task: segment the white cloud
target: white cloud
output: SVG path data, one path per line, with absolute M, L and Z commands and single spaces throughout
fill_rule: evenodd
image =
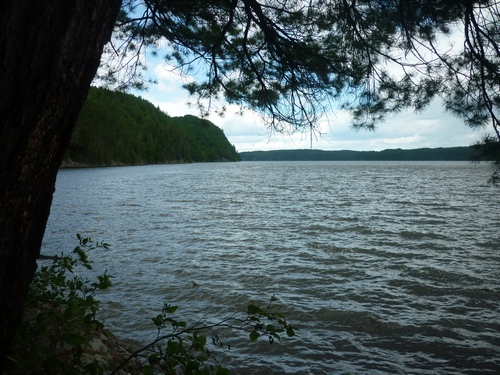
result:
M 321 137 L 313 136 L 313 148 L 328 150 L 381 150 L 389 148 L 401 148 L 408 149 L 424 147 L 446 147 L 470 145 L 486 133 L 485 129 L 477 131 L 470 129 L 458 119 L 445 112 L 437 100 L 423 113 L 415 114 L 410 111 L 405 111 L 397 115 L 387 118 L 385 122 L 378 125 L 376 131 L 353 131 L 349 114 L 340 110 L 325 116 L 320 123 Z M 238 107 L 228 105 L 224 118 L 212 113 L 208 119 L 224 130 L 225 135 L 238 151 L 287 149 L 310 148 L 310 133 L 301 133 L 290 135 L 270 134 L 257 113 L 247 110 L 240 117 Z M 152 70 L 159 84 L 151 86 L 147 92 L 136 93 L 157 106 L 171 116 L 182 116 L 188 114 L 199 115 L 198 110 L 187 105 L 192 99 L 182 85 L 191 79 L 186 76 L 180 76 L 166 69 L 163 64 L 157 64 Z

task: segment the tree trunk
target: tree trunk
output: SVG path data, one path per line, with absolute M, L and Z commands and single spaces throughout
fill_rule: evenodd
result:
M 6 355 L 20 321 L 24 302 L 36 267 L 36 263 L 49 214 L 57 171 L 68 143 L 80 109 L 98 67 L 104 43 L 109 39 L 122 0 L 9 0 L 0 8 L 0 374 L 4 367 Z

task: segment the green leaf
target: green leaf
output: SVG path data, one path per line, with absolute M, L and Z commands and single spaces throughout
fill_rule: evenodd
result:
M 75 333 L 69 333 L 71 334 L 66 334 L 62 336 L 62 340 L 68 344 L 74 347 L 86 344 L 86 340 L 85 339 L 82 335 Z
M 192 343 L 193 347 L 199 350 L 203 350 L 203 349 L 206 344 L 206 337 L 202 335 L 199 335 L 195 333 L 193 338 L 193 342 Z
M 183 353 L 184 352 L 184 348 L 182 344 L 183 343 L 178 343 L 171 340 L 169 340 L 167 344 L 167 354 L 172 357 L 173 356 L 179 353 Z
M 143 365 L 142 368 L 142 374 L 145 375 L 154 375 L 155 373 L 154 366 L 148 365 Z
M 184 372 L 190 374 L 188 373 L 194 372 L 199 369 L 200 364 L 197 362 L 192 360 L 190 361 L 189 361 L 185 367 L 185 368 Z
M 178 306 L 173 306 L 169 304 L 165 304 L 163 308 L 163 312 L 166 313 L 174 313 L 178 308 Z
M 151 355 L 150 355 L 148 359 L 150 365 L 154 365 L 160 363 L 160 353 L 156 353 Z
M 260 336 L 260 334 L 256 331 L 255 330 L 251 332 L 249 336 L 251 341 L 256 341 Z
M 268 314 L 264 311 L 258 306 L 252 303 L 253 304 L 248 305 L 247 311 L 249 315 L 250 314 L 266 315 Z
M 277 330 L 277 328 L 273 325 L 270 324 L 266 325 L 266 330 L 270 332 L 276 332 Z
M 219 367 L 216 373 L 216 375 L 229 375 L 230 373 L 230 372 L 227 368 L 221 367 Z
M 162 315 L 160 314 L 155 317 L 151 318 L 154 324 L 159 328 L 163 326 L 164 326 L 164 320 Z

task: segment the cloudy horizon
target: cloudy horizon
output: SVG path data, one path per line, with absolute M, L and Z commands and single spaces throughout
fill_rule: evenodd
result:
M 488 128 L 472 129 L 467 126 L 459 119 L 446 112 L 439 102 L 435 100 L 424 112 L 416 114 L 409 110 L 388 117 L 385 122 L 378 124 L 376 131 L 356 131 L 352 128 L 350 115 L 345 111 L 340 110 L 324 115 L 319 127 L 320 133 L 313 133 L 312 148 L 326 150 L 380 151 L 385 149 L 400 148 L 405 149 L 468 146 L 478 141 L 490 132 Z M 239 107 L 228 105 L 225 116 L 221 117 L 213 113 L 207 118 L 223 130 L 230 143 L 234 145 L 238 152 L 295 149 L 311 149 L 311 136 L 309 132 L 289 135 L 269 132 L 259 115 L 249 110 L 239 115 Z M 158 83 L 150 86 L 147 91 L 136 92 L 132 93 L 149 101 L 171 116 L 200 115 L 198 109 L 187 105 L 192 99 L 182 85 L 185 80 L 169 70 L 164 69 L 161 63 L 152 70 Z

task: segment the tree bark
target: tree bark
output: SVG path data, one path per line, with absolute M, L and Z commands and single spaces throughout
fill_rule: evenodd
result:
M 57 172 L 83 102 L 98 67 L 104 44 L 109 40 L 122 0 L 9 0 L 0 8 L 0 374 L 3 370 L 7 352 L 21 319 L 24 302 L 36 267 L 36 263 L 50 210 Z

